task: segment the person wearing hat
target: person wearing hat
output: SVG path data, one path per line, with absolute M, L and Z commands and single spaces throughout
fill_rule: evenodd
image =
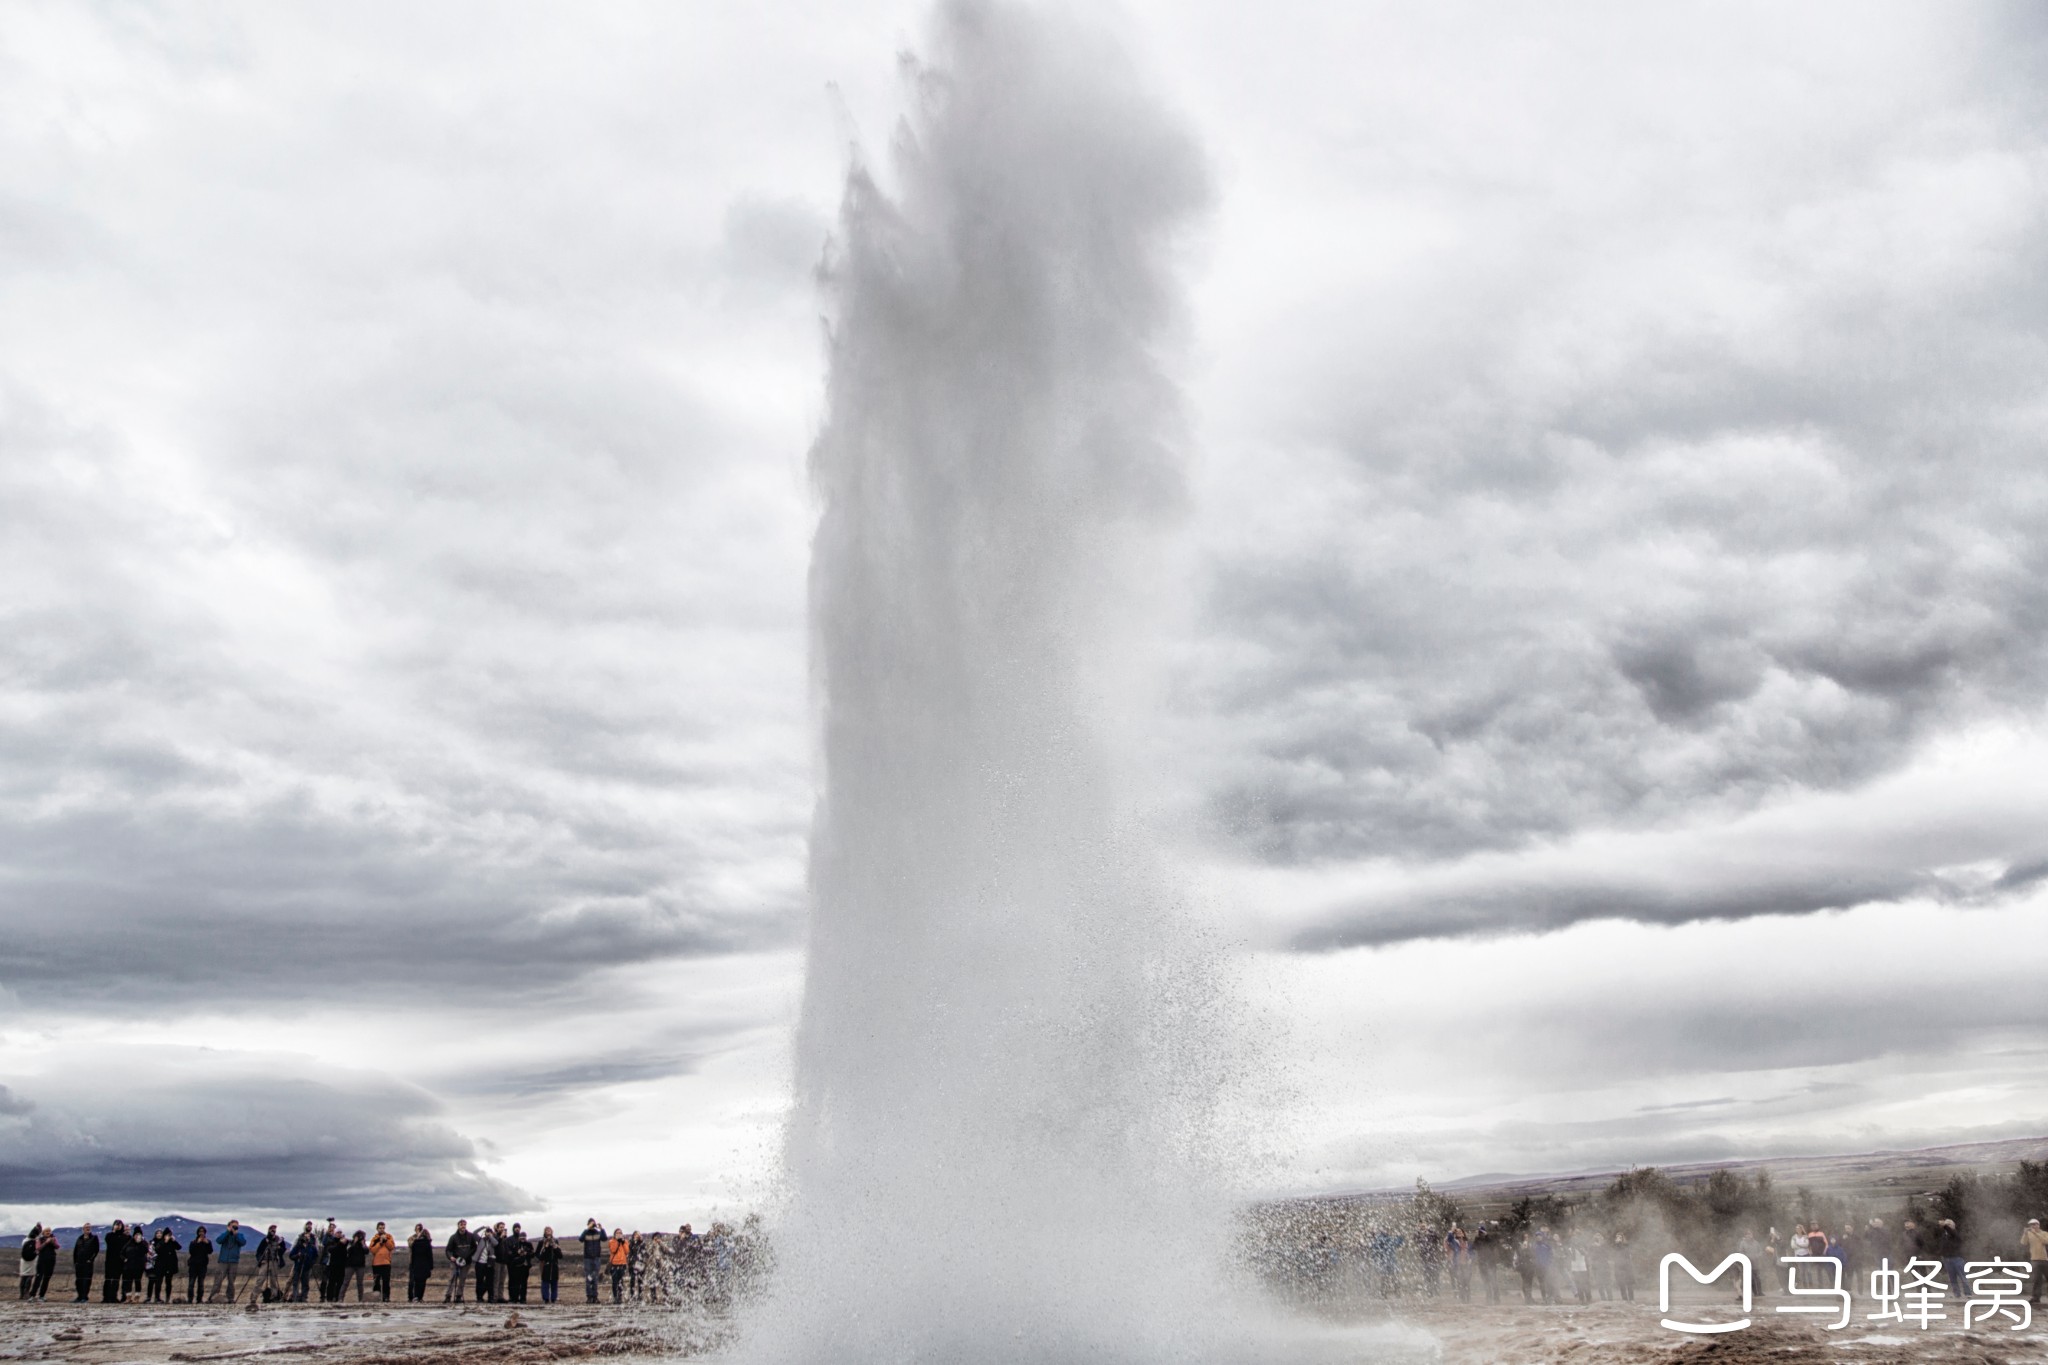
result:
M 2041 1302 L 2044 1281 L 2048 1281 L 2048 1232 L 2044 1232 L 2041 1221 L 2038 1217 L 2029 1220 L 2021 1235 L 2021 1247 L 2026 1258 L 2031 1264 L 2030 1291 L 2030 1303 L 2038 1306 Z

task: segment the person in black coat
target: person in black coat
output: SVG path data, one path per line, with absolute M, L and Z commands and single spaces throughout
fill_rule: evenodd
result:
M 319 1235 L 318 1275 L 318 1298 L 321 1303 L 331 1302 L 338 1297 L 340 1279 L 345 1272 L 345 1243 L 330 1230 Z
M 126 1245 L 122 1277 L 121 1302 L 129 1302 L 131 1296 L 142 1291 L 150 1257 L 150 1240 L 145 1234 L 146 1228 L 137 1226 L 131 1233 Z
M 542 1237 L 535 1249 L 535 1259 L 540 1265 L 541 1303 L 557 1303 L 559 1295 L 560 1268 L 563 1257 L 563 1249 L 550 1226 L 544 1228 Z
M 365 1231 L 357 1230 L 351 1239 L 345 1243 L 342 1252 L 344 1267 L 343 1280 L 336 1293 L 337 1302 L 345 1298 L 348 1285 L 352 1282 L 357 1302 L 363 1301 L 365 1296 L 365 1279 L 369 1258 L 369 1250 Z
M 84 1223 L 72 1249 L 72 1260 L 74 1271 L 75 1302 L 88 1302 L 96 1263 L 101 1250 L 101 1241 L 94 1232 L 90 1223 Z
M 173 1301 L 173 1289 L 179 1266 L 179 1255 L 182 1247 L 168 1227 L 160 1230 L 154 1242 L 155 1259 L 150 1269 L 149 1299 L 153 1302 L 159 1301 L 167 1304 Z
M 56 1267 L 59 1247 L 54 1231 L 46 1229 L 42 1234 L 35 1260 L 35 1270 L 30 1297 L 39 1300 L 45 1297 Z
M 293 1302 L 306 1302 L 321 1260 L 321 1249 L 309 1221 L 294 1242 L 289 1254 L 293 1269 L 289 1299 Z M 324 1278 L 320 1289 L 324 1300 Z
M 500 1254 L 508 1268 L 507 1293 L 511 1303 L 522 1304 L 527 1302 L 528 1283 L 535 1252 L 532 1242 L 526 1237 L 521 1226 L 515 1222 L 512 1227 L 508 1238 L 500 1244 Z
M 188 1278 L 186 1300 L 190 1302 L 203 1302 L 206 1296 L 207 1279 L 214 1248 L 206 1229 L 203 1225 L 197 1228 L 188 1249 Z
M 117 1302 L 125 1264 L 128 1236 L 125 1226 L 118 1218 L 111 1225 L 104 1244 L 105 1265 L 102 1295 L 102 1301 L 109 1304 Z
M 427 1282 L 433 1270 L 433 1243 L 431 1235 L 422 1224 L 416 1224 L 408 1243 L 409 1264 L 407 1302 L 423 1301 Z

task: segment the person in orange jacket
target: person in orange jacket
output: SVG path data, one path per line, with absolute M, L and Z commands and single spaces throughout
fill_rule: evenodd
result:
M 380 1221 L 376 1226 L 376 1231 L 369 1241 L 370 1261 L 374 1290 L 381 1301 L 388 1302 L 390 1298 L 392 1256 L 396 1241 L 388 1231 L 385 1223 Z
M 630 1241 L 623 1229 L 616 1229 L 608 1245 L 608 1261 L 613 1302 L 618 1304 L 623 1302 L 623 1285 L 630 1258 Z

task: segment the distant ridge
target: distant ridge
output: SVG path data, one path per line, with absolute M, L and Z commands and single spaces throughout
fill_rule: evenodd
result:
M 2048 1160 L 2048 1135 L 1905 1149 L 1881 1149 L 1847 1154 L 1736 1158 L 1655 1166 L 1679 1183 L 1723 1170 L 1739 1173 L 1768 1169 L 1775 1179 L 1796 1184 L 1838 1181 L 1848 1177 L 1880 1177 L 1875 1184 L 1902 1184 L 1905 1173 L 1952 1168 L 1980 1168 L 2014 1164 L 2022 1160 Z M 1609 1167 L 1550 1174 L 1485 1173 L 1429 1184 L 1438 1191 L 1472 1195 L 1577 1194 L 1597 1192 L 1634 1167 Z M 1400 1200 L 1412 1193 L 1412 1187 L 1391 1187 L 1282 1198 L 1278 1203 L 1357 1201 L 1371 1203 Z
M 179 1215 L 167 1215 L 156 1218 L 143 1226 L 152 1237 L 158 1229 L 168 1227 L 181 1245 L 188 1244 L 195 1229 L 204 1225 L 214 1237 L 225 1227 L 227 1219 L 203 1221 Z M 79 1227 L 59 1227 L 55 1229 L 61 1248 L 70 1249 L 80 1231 Z M 0 1235 L 0 1248 L 19 1248 L 27 1236 L 25 1231 Z M 105 1230 L 110 1224 L 94 1223 L 95 1232 L 104 1239 Z M 251 1227 L 248 1219 L 242 1219 L 244 1233 Z M 257 1236 L 261 1235 L 260 1227 Z

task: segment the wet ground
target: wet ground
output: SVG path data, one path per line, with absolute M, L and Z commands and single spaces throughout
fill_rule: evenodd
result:
M 276 1365 L 501 1365 L 601 1358 L 621 1364 L 708 1353 L 726 1339 L 725 1318 L 649 1308 L 575 1305 L 504 1307 L 270 1305 L 253 1312 L 223 1306 L 26 1304 L 0 1299 L 0 1362 L 64 1362 L 71 1365 L 243 1362 Z M 1775 1315 L 1769 1302 L 1758 1304 L 1747 1330 L 1716 1337 L 1690 1337 L 1662 1328 L 1655 1302 L 1597 1303 L 1589 1306 L 1467 1305 L 1441 1301 L 1401 1304 L 1398 1321 L 1435 1336 L 1445 1365 L 1612 1365 L 1640 1361 L 1732 1365 L 1896 1365 L 1957 1362 L 1972 1365 L 2048 1365 L 2048 1323 L 2023 1331 L 1962 1329 L 1958 1320 L 1921 1329 L 1856 1321 L 1840 1332 L 1827 1332 L 1816 1320 Z M 1326 1311 L 1313 1315 L 1326 1323 L 1386 1321 L 1384 1309 L 1374 1304 L 1356 1313 Z M 1332 1359 L 1326 1341 L 1314 1359 Z
M 1445 1365 L 1553 1365 L 1612 1365 L 1640 1361 L 1734 1365 L 1878 1365 L 1967 1362 L 1971 1365 L 2020 1365 L 2048 1361 L 2048 1323 L 2017 1332 L 1996 1328 L 1961 1329 L 1959 1307 L 1953 1322 L 1920 1328 L 1864 1322 L 1861 1313 L 1841 1331 L 1827 1331 L 1816 1318 L 1775 1314 L 1771 1300 L 1755 1306 L 1748 1329 L 1715 1336 L 1690 1336 L 1663 1328 L 1655 1300 L 1597 1303 L 1588 1306 L 1464 1305 L 1448 1302 L 1403 1306 L 1401 1320 L 1429 1331 L 1439 1341 Z

